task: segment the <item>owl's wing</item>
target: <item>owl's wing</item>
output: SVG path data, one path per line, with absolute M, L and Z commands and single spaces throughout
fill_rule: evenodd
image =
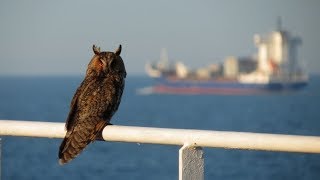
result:
M 75 115 L 78 110 L 78 101 L 81 95 L 87 88 L 89 86 L 93 83 L 85 79 L 81 84 L 76 91 L 76 93 L 74 95 L 70 105 L 70 110 L 67 118 L 65 127 L 67 131 L 71 130 L 71 127 L 73 127 L 75 118 Z
M 80 86 L 77 90 L 74 96 L 73 97 L 73 98 L 70 105 L 70 109 L 66 122 L 65 126 L 66 130 L 68 130 L 69 131 L 73 125 L 74 121 L 75 112 L 77 111 L 78 107 L 77 105 L 78 99 L 81 93 L 82 86 Z

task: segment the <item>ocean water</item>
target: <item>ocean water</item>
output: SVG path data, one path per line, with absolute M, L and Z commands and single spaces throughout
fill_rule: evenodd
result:
M 301 92 L 257 95 L 235 96 L 205 95 L 190 96 L 184 95 L 136 95 L 136 89 L 151 85 L 152 81 L 146 77 L 128 76 L 126 86 L 121 105 L 117 113 L 111 123 L 121 125 L 216 130 L 238 131 L 289 134 L 320 136 L 320 76 L 312 76 L 309 86 Z M 149 180 L 178 179 L 178 146 L 171 146 L 127 143 L 105 142 L 97 142 L 90 144 L 82 154 L 65 166 L 59 166 L 57 157 L 58 149 L 61 139 L 15 137 L 2 137 L 2 180 L 19 180 L 23 179 L 42 180 L 63 180 L 88 179 L 92 180 L 103 179 L 132 179 Z M 204 148 L 205 162 L 205 179 L 228 180 L 251 180 L 316 179 L 320 179 L 320 154 L 316 154 L 231 150 L 212 148 Z M 82 77 L 0 77 L 0 119 L 64 122 L 69 110 L 69 104 L 76 89 L 82 80 Z

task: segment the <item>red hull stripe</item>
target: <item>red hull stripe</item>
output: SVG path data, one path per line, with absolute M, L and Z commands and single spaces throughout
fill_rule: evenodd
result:
M 173 87 L 161 86 L 162 85 L 153 87 L 153 92 L 156 93 L 178 94 L 253 94 L 265 92 L 263 90 L 255 89 L 244 89 L 226 88 L 200 88 L 194 87 L 190 88 L 181 88 Z

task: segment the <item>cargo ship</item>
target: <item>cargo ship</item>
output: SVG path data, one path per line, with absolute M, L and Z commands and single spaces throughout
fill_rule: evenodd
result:
M 292 36 L 289 31 L 283 30 L 279 24 L 277 30 L 263 35 L 254 35 L 254 42 L 257 48 L 257 53 L 248 57 L 241 57 L 229 56 L 221 63 L 211 64 L 205 67 L 196 69 L 190 69 L 181 62 L 170 63 L 165 49 L 161 53 L 160 61 L 153 63 L 147 63 L 145 68 L 148 75 L 155 80 L 154 85 L 148 88 L 139 89 L 139 93 L 197 94 L 248 94 L 272 92 L 294 91 L 304 88 L 308 83 L 308 75 L 298 60 L 297 53 L 297 48 L 302 42 L 301 38 L 296 36 Z

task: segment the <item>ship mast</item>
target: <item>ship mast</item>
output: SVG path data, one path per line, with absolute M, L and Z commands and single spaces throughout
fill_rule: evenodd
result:
M 278 32 L 282 31 L 282 20 L 281 16 L 278 16 L 277 19 L 277 24 L 276 28 L 277 26 L 277 31 L 280 31 Z

